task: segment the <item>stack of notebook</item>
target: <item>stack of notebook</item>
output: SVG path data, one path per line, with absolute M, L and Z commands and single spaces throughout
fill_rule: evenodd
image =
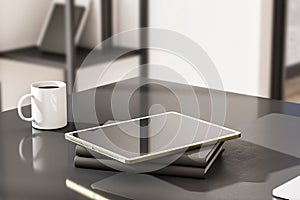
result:
M 205 146 L 199 149 L 195 149 L 186 151 L 182 156 L 175 161 L 169 165 L 163 168 L 156 171 L 150 172 L 153 174 L 167 175 L 176 176 L 190 177 L 199 178 L 203 178 L 214 162 L 217 158 L 222 153 L 224 149 L 222 147 L 224 142 L 220 142 L 213 145 Z M 88 150 L 81 146 L 77 145 L 76 148 L 76 155 L 74 159 L 74 163 L 76 167 L 81 168 L 93 169 L 102 170 L 116 170 L 105 165 L 96 159 Z M 110 159 L 109 157 L 104 159 Z

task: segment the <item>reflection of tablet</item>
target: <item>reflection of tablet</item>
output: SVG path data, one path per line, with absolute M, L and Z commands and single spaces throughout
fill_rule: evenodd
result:
M 39 39 L 39 48 L 41 51 L 61 54 L 65 54 L 65 27 L 66 29 L 65 22 L 65 5 L 64 1 L 59 0 L 55 0 L 52 4 L 50 8 L 44 25 Z M 75 37 L 75 43 L 78 43 L 84 27 L 88 15 L 90 0 L 77 0 L 74 6 L 73 25 Z
M 204 144 L 208 144 L 240 137 L 240 132 L 217 125 L 198 119 L 174 112 L 167 112 L 161 114 L 153 115 L 116 123 L 101 126 L 72 132 L 64 134 L 66 139 L 83 146 L 89 149 L 127 164 L 131 164 L 164 156 L 180 152 L 192 147 L 198 147 Z

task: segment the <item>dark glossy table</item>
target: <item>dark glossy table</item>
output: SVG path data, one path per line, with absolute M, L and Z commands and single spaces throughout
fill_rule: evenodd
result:
M 300 143 L 300 119 L 300 105 L 291 103 L 231 93 L 226 93 L 226 104 L 227 108 L 225 126 L 242 131 L 242 138 L 225 142 L 225 151 L 209 171 L 205 179 L 200 179 L 160 176 L 154 176 L 146 174 L 130 174 L 122 172 L 101 171 L 78 169 L 73 166 L 74 150 L 74 145 L 64 139 L 64 133 L 76 129 L 72 120 L 66 128 L 54 131 L 40 131 L 31 128 L 31 124 L 23 121 L 18 117 L 16 109 L 1 113 L 0 118 L 0 199 L 10 200 L 21 199 L 126 199 L 272 199 L 271 191 L 275 187 L 300 174 L 300 146 L 295 144 Z M 153 82 L 135 90 L 131 96 L 129 109 L 131 118 L 144 115 L 150 105 L 159 104 L 166 110 L 180 111 L 173 94 L 168 88 L 176 88 L 177 92 L 186 97 L 190 95 L 183 85 L 165 82 Z M 108 120 L 114 119 L 110 107 L 111 99 L 115 84 L 110 84 L 97 89 L 95 96 L 97 118 L 100 124 Z M 211 118 L 209 94 L 206 89 L 193 87 L 201 106 L 200 118 L 207 120 Z M 79 107 L 80 113 L 84 114 L 86 103 L 84 99 L 90 91 L 84 91 L 75 95 L 73 101 Z M 124 92 L 128 91 L 141 83 L 141 79 L 131 79 L 120 83 Z M 270 122 L 264 120 L 264 116 L 271 113 L 278 113 L 285 114 L 288 120 L 281 124 L 280 115 L 275 115 L 274 121 L 264 127 L 264 123 Z M 122 107 L 117 120 L 126 120 L 128 116 L 122 117 Z M 94 124 L 87 124 L 82 122 L 82 127 L 94 126 Z M 29 113 L 29 107 L 25 107 L 24 111 Z M 283 126 L 291 128 L 281 130 Z

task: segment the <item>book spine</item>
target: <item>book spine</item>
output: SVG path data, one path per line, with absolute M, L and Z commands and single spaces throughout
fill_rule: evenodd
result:
M 218 143 L 213 146 L 206 156 L 200 158 L 199 155 L 199 149 L 187 151 L 179 158 L 172 163 L 172 165 L 187 166 L 201 167 L 205 167 L 214 153 L 218 151 L 221 147 L 222 148 L 223 143 Z M 91 158 L 95 158 L 95 154 L 97 157 L 98 158 L 108 158 L 100 154 L 96 153 L 93 155 L 86 148 L 79 145 L 77 145 L 75 151 L 76 155 L 82 157 Z M 152 160 L 153 163 L 157 162 L 154 160 Z
M 75 167 L 80 168 L 92 169 L 105 170 L 110 170 L 115 171 L 115 170 L 107 166 L 100 162 L 96 159 L 92 158 L 89 158 L 76 156 L 75 155 L 74 162 Z

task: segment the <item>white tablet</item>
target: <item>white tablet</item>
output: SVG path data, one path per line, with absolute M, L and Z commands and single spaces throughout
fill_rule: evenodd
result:
M 65 138 L 70 141 L 83 146 L 95 152 L 99 153 L 126 164 L 132 164 L 184 151 L 188 148 L 197 147 L 206 144 L 210 144 L 240 137 L 240 132 L 202 120 L 175 112 L 168 112 L 164 113 L 143 117 L 121 122 L 101 126 L 68 133 L 65 134 Z

